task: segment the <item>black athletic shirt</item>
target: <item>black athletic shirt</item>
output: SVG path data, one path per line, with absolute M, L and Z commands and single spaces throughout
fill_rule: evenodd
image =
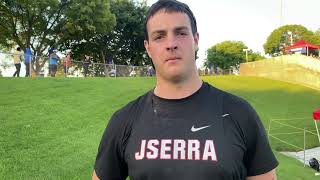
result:
M 271 149 L 263 126 L 256 112 L 245 100 L 215 88 L 207 83 L 203 83 L 201 88 L 190 96 L 180 99 L 165 99 L 158 97 L 151 91 L 125 106 L 114 114 L 105 130 L 99 147 L 94 169 L 101 180 L 124 180 L 129 176 L 131 180 L 210 180 L 214 179 L 221 180 L 239 180 L 244 179 L 248 176 L 253 176 L 266 173 L 275 168 L 278 163 Z

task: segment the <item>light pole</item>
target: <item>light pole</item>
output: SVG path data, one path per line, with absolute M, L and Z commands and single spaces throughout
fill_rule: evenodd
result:
M 246 52 L 246 62 L 248 62 L 248 51 L 251 49 L 246 48 L 248 49 L 243 49 L 243 52 Z
M 283 6 L 283 0 L 280 0 L 280 28 L 282 25 L 282 18 L 283 8 L 282 10 Z

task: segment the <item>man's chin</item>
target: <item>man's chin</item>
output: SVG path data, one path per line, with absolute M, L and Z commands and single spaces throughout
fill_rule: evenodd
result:
M 177 83 L 182 81 L 186 78 L 185 77 L 184 73 L 180 72 L 177 70 L 176 71 L 170 72 L 166 72 L 164 75 L 165 79 L 168 81 L 174 82 Z

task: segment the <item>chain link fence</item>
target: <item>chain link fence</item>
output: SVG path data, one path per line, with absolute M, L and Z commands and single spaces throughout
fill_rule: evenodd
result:
M 209 76 L 226 75 L 239 75 L 239 73 L 238 69 L 235 68 L 231 69 L 222 69 L 218 67 L 217 68 L 213 68 L 209 69 L 207 68 L 203 70 L 200 70 L 199 68 L 198 72 L 200 76 Z
M 71 63 L 66 63 L 62 57 L 57 63 L 55 67 L 56 69 L 53 77 L 133 77 L 154 76 L 155 72 L 152 66 L 138 66 L 120 65 L 110 64 L 98 63 L 91 61 L 87 62 L 83 61 L 77 61 L 71 60 Z M 50 71 L 49 58 L 44 56 L 33 56 L 31 64 L 26 64 L 22 59 L 21 64 L 19 76 L 22 77 L 30 77 L 28 76 L 37 77 L 47 77 L 52 76 L 52 72 Z M 15 54 L 11 53 L 6 53 L 0 52 L 0 76 L 7 77 L 12 77 L 16 71 L 16 67 L 13 60 Z M 31 68 L 30 75 L 27 74 L 27 69 Z
M 84 61 L 77 61 L 73 60 L 69 63 L 65 63 L 64 58 L 62 58 L 56 63 L 54 77 L 140 77 L 153 76 L 155 75 L 155 71 L 152 66 L 139 66 L 121 65 L 111 64 L 97 63 L 92 61 L 88 62 Z M 48 77 L 52 76 L 50 69 L 49 61 L 49 57 L 45 56 L 32 56 L 32 61 L 30 64 L 26 64 L 22 61 L 19 75 L 22 77 Z M 12 77 L 16 71 L 16 67 L 13 59 L 15 54 L 9 53 L 0 52 L 0 76 L 7 77 Z M 197 69 L 200 76 L 232 75 L 237 75 L 239 74 L 237 69 L 228 69 L 226 70 L 218 68 L 214 68 L 208 69 Z M 31 69 L 29 76 L 27 73 L 28 68 Z M 26 66 L 26 65 L 30 66 L 27 68 Z

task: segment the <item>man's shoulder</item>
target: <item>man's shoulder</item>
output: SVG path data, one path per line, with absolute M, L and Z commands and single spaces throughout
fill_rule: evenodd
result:
M 133 124 L 139 115 L 139 114 L 143 107 L 141 107 L 146 98 L 147 94 L 141 96 L 130 102 L 115 112 L 109 120 L 107 124 L 108 124 L 106 128 L 108 133 L 117 137 L 122 140 L 124 138 L 130 133 Z
M 253 107 L 248 101 L 241 97 L 225 91 L 217 89 L 220 91 L 222 98 L 222 108 L 223 114 L 229 114 L 232 118 L 238 122 L 243 126 L 246 126 L 250 124 L 256 124 L 256 122 L 259 118 L 256 111 Z
M 224 92 L 224 106 L 227 107 L 234 108 L 232 107 L 244 108 L 248 108 L 250 106 L 249 102 L 241 97 L 228 92 Z
M 239 96 L 233 94 L 224 90 L 222 90 L 218 88 L 211 85 L 208 86 L 210 86 L 210 90 L 212 94 L 216 94 L 221 97 L 222 97 L 222 105 L 224 110 L 227 111 L 239 110 L 243 110 L 247 109 L 251 107 L 248 101 Z
M 134 100 L 130 102 L 115 112 L 114 115 L 115 116 L 122 119 L 123 118 L 128 119 L 128 117 L 131 117 L 136 114 L 141 110 L 142 110 L 144 105 L 147 103 L 147 99 L 149 95 L 149 92 L 146 93 L 138 97 Z

